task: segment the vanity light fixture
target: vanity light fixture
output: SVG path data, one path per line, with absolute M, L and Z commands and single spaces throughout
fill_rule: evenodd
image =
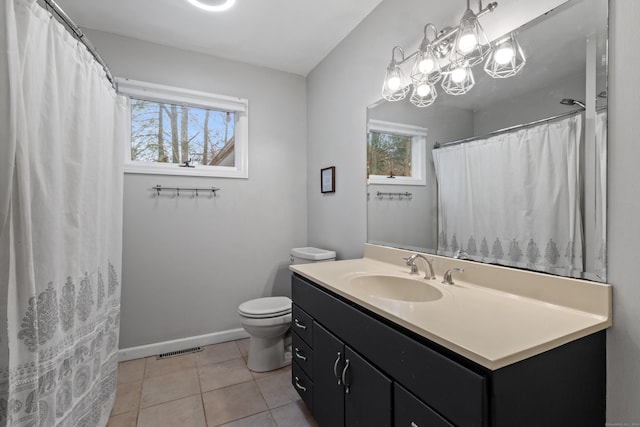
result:
M 494 43 L 493 51 L 489 56 L 484 66 L 484 70 L 493 78 L 507 78 L 515 75 L 524 67 L 526 60 L 523 50 L 512 32 L 510 35 L 499 40 Z
M 416 54 L 416 58 L 412 70 L 411 77 L 412 81 L 415 85 L 419 85 L 424 82 L 433 85 L 439 81 L 442 76 L 439 61 L 433 48 L 433 42 L 437 37 L 437 30 L 435 26 L 429 23 L 424 28 L 424 36 L 420 48 Z M 432 30 L 434 35 L 432 40 L 430 40 L 427 34 L 428 30 Z
M 438 95 L 435 86 L 441 79 L 441 87 L 448 94 L 457 96 L 468 93 L 475 83 L 472 67 L 485 61 L 484 69 L 492 78 L 505 78 L 514 76 L 522 70 L 526 62 L 524 54 L 513 33 L 498 40 L 492 45 L 482 27 L 478 18 L 495 10 L 498 5 L 495 1 L 483 8 L 482 0 L 478 0 L 478 13 L 474 12 L 470 6 L 470 0 L 467 0 L 467 7 L 457 27 L 447 27 L 438 32 L 436 26 L 430 23 L 424 27 L 424 37 L 417 51 L 405 57 L 402 47 L 395 46 L 392 51 L 392 56 L 383 85 L 382 96 L 388 101 L 398 101 L 405 98 L 413 86 L 410 102 L 419 107 L 425 107 L 432 104 Z M 413 60 L 409 80 L 403 74 L 403 65 Z M 402 54 L 399 60 L 396 55 L 396 50 Z M 445 66 L 441 65 L 441 61 L 445 61 Z M 430 38 L 429 31 L 433 34 Z
M 479 22 L 478 17 L 470 8 L 470 0 L 467 0 L 467 8 L 460 22 L 456 36 L 452 47 L 451 60 L 458 63 L 465 62 L 471 67 L 482 62 L 491 50 L 491 45 L 483 29 Z M 491 3 L 497 5 L 498 3 Z
M 466 94 L 475 84 L 475 79 L 470 64 L 465 62 L 464 64 L 451 63 L 447 69 L 441 85 L 443 89 L 447 94 L 457 96 Z
M 382 93 L 384 98 L 390 101 L 397 101 L 405 98 L 410 89 L 409 85 L 405 84 L 404 74 L 399 64 L 403 63 L 405 60 L 403 48 L 397 46 L 392 49 L 392 58 L 387 70 Z M 400 61 L 396 61 L 396 50 L 400 51 Z
M 186 0 L 191 4 L 196 7 L 197 7 L 206 11 L 217 12 L 228 10 L 230 8 L 234 5 L 236 0 L 226 0 L 217 5 L 210 4 L 197 0 Z

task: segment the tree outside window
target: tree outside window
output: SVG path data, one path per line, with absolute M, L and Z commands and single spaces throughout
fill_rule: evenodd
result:
M 411 164 L 412 156 L 412 137 L 407 135 L 403 135 L 374 131 L 370 131 L 368 135 L 368 174 L 371 175 L 401 176 L 412 177 L 412 168 Z
M 182 105 L 131 98 L 131 161 L 180 164 L 218 166 L 234 166 L 235 140 L 235 112 L 214 110 Z

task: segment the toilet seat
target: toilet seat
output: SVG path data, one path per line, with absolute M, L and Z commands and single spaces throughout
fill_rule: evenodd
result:
M 241 316 L 253 319 L 279 317 L 291 313 L 291 306 L 292 302 L 290 298 L 286 297 L 266 297 L 243 302 L 238 308 L 238 312 Z

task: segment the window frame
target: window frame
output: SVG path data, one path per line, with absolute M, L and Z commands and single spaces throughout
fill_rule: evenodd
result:
M 413 125 L 370 119 L 367 126 L 367 158 L 369 153 L 368 140 L 368 136 L 371 131 L 390 134 L 408 136 L 412 137 L 411 148 L 411 164 L 412 176 L 394 176 L 393 178 L 383 175 L 368 175 L 367 184 L 398 185 L 426 185 L 426 140 L 428 129 L 426 128 Z
M 131 159 L 131 130 L 128 134 L 126 147 L 124 167 L 124 173 L 211 177 L 230 178 L 248 178 L 248 100 L 244 98 L 234 97 L 186 89 L 122 78 L 117 78 L 118 92 L 127 97 L 128 108 L 131 109 L 131 98 L 154 102 L 162 102 L 199 108 L 234 112 L 235 119 L 234 132 L 234 152 L 235 166 L 221 166 L 197 165 L 193 168 L 180 167 L 178 163 L 168 163 L 136 161 Z M 128 114 L 129 129 L 131 129 L 131 113 Z

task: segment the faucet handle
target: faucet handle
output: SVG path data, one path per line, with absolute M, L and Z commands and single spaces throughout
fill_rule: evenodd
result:
M 457 273 L 461 273 L 465 271 L 463 269 L 458 267 L 448 269 L 444 274 L 443 277 L 442 284 L 446 284 L 453 285 L 454 283 L 452 279 L 452 273 L 456 272 Z
M 415 256 L 411 256 L 411 257 L 402 258 L 406 263 L 406 265 L 411 267 L 410 273 L 411 275 L 415 275 L 419 274 L 418 268 L 414 261 L 415 260 Z

